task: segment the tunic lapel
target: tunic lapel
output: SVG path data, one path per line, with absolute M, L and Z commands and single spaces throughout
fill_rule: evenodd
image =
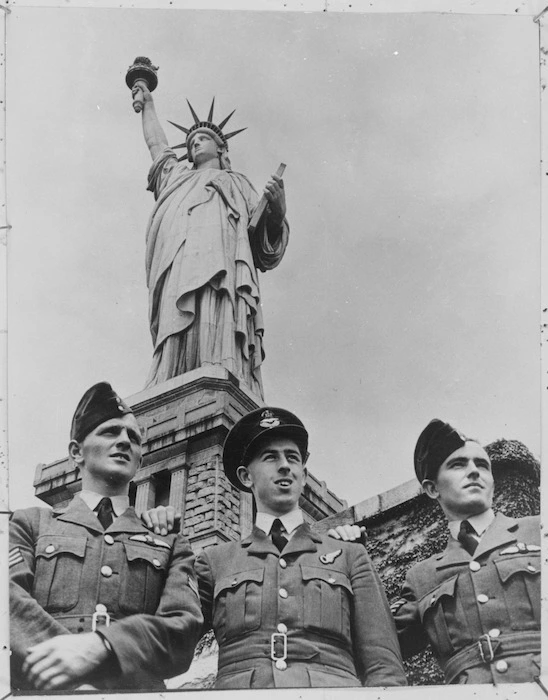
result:
M 114 520 L 107 530 L 110 533 L 122 532 L 126 533 L 131 532 L 152 534 L 141 521 L 135 512 L 134 507 L 130 506 L 125 512 Z
M 443 553 L 439 554 L 436 558 L 437 561 L 436 566 L 436 570 L 450 566 L 469 563 L 472 559 L 470 555 L 459 542 L 450 535 L 447 546 Z
M 484 533 L 481 539 L 475 554 L 476 558 L 494 549 L 516 541 L 516 537 L 515 530 L 517 529 L 518 523 L 513 519 L 499 513 Z
M 76 495 L 69 504 L 67 508 L 63 510 L 54 510 L 54 514 L 59 521 L 68 522 L 82 526 L 94 532 L 102 532 L 103 529 L 97 517 L 89 507 L 84 502 L 84 501 Z
M 278 550 L 268 535 L 262 530 L 256 526 L 254 526 L 251 534 L 241 542 L 241 546 L 247 550 L 249 554 L 260 556 L 265 556 L 269 553 L 279 554 Z
M 283 557 L 307 551 L 313 552 L 317 551 L 317 544 L 322 541 L 321 537 L 311 531 L 310 527 L 306 523 L 302 523 L 295 531 L 288 543 L 282 551 Z

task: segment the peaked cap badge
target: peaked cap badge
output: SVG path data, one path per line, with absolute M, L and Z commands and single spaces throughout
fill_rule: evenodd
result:
M 188 105 L 195 123 L 189 128 L 184 127 L 169 120 L 169 123 L 186 134 L 186 141 L 172 147 L 174 149 L 185 148 L 188 150 L 192 136 L 197 131 L 208 131 L 213 134 L 218 144 L 224 146 L 228 149 L 227 141 L 234 136 L 244 131 L 247 127 L 225 134 L 221 131 L 234 113 L 235 109 L 217 125 L 213 121 L 213 117 L 215 98 L 213 98 L 209 112 L 206 120 L 200 120 L 200 119 L 187 98 Z M 177 159 L 180 161 L 187 159 L 192 162 L 188 152 Z
M 280 419 L 275 416 L 273 412 L 267 409 L 261 413 L 261 420 L 259 423 L 260 427 L 267 428 L 274 428 L 280 426 Z

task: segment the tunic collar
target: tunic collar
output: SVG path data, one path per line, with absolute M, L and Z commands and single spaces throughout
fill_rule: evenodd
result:
M 93 512 L 102 498 L 105 497 L 104 494 L 99 494 L 90 490 L 82 490 L 78 495 Z M 130 504 L 128 495 L 119 495 L 110 497 L 115 515 L 117 517 L 121 515 L 126 511 Z
M 302 511 L 298 508 L 281 516 L 277 516 L 261 512 L 257 513 L 255 525 L 267 534 L 269 534 L 274 520 L 277 518 L 281 520 L 289 539 L 296 528 L 304 522 Z
M 465 519 L 472 525 L 478 537 L 481 537 L 494 520 L 495 516 L 492 509 L 489 509 L 478 514 Z M 457 540 L 458 538 L 459 531 L 462 520 L 455 520 L 448 523 L 449 530 L 453 538 Z

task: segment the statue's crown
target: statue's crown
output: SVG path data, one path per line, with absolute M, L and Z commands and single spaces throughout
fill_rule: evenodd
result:
M 195 123 L 189 128 L 184 127 L 171 121 L 169 123 L 182 131 L 186 134 L 186 141 L 173 147 L 174 149 L 185 148 L 188 150 L 193 134 L 200 130 L 208 130 L 214 134 L 219 145 L 223 145 L 228 149 L 227 141 L 234 136 L 245 130 L 247 127 L 225 134 L 222 130 L 234 113 L 235 109 L 224 119 L 218 125 L 213 122 L 213 117 L 215 98 L 213 98 L 207 119 L 201 121 L 187 98 L 188 105 Z M 191 162 L 193 161 L 188 151 L 177 160 L 181 161 L 187 159 Z

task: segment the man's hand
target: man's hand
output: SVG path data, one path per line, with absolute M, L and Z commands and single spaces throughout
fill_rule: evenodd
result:
M 329 529 L 327 534 L 332 538 L 339 539 L 346 541 L 361 541 L 365 543 L 366 535 L 366 529 L 364 526 L 350 525 L 340 525 L 333 529 Z
M 270 217 L 274 219 L 277 222 L 281 223 L 285 217 L 286 211 L 286 205 L 283 179 L 273 173 L 271 180 L 266 183 L 264 193 L 269 203 Z
M 40 643 L 29 648 L 22 670 L 29 682 L 38 690 L 48 690 L 70 688 L 80 684 L 81 680 L 88 674 L 100 666 L 108 657 L 108 652 L 99 635 L 93 632 L 85 634 L 61 635 Z
M 176 522 L 180 520 L 180 514 L 176 513 L 174 506 L 158 506 L 141 514 L 141 518 L 146 527 L 151 530 L 156 534 L 164 536 L 176 529 Z

